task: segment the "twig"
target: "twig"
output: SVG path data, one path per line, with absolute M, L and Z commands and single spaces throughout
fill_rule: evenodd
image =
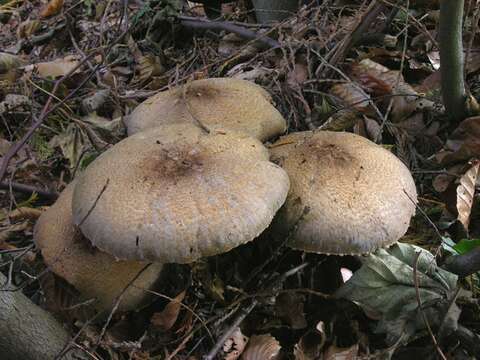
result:
M 0 190 L 14 191 L 29 195 L 35 193 L 44 198 L 50 200 L 57 200 L 59 193 L 50 191 L 40 189 L 33 186 L 22 184 L 15 182 L 0 182 Z
M 217 354 L 221 349 L 228 338 L 232 336 L 236 329 L 247 316 L 248 316 L 258 303 L 258 301 L 254 298 L 249 306 L 241 309 L 240 312 L 231 325 L 227 331 L 221 336 L 207 355 L 203 357 L 203 360 L 213 360 Z
M 441 359 L 447 360 L 446 356 L 443 353 L 437 342 L 437 341 L 433 333 L 427 318 L 423 310 L 420 296 L 419 287 L 419 283 L 417 274 L 418 266 L 418 262 L 421 252 L 416 252 L 413 265 L 413 273 L 415 289 L 416 297 L 418 305 L 419 310 L 421 314 L 425 325 L 435 347 Z
M 230 336 L 234 333 L 236 329 L 241 323 L 251 312 L 255 308 L 258 303 L 258 299 L 253 298 L 249 306 L 241 309 L 239 313 L 226 332 L 221 336 L 207 355 L 203 357 L 203 360 L 213 360 L 217 354 L 221 349 Z M 278 284 L 283 282 L 286 278 L 295 274 L 310 264 L 304 263 L 284 273 L 273 281 L 270 282 L 268 286 L 270 288 L 276 288 Z
M 105 191 L 109 184 L 110 179 L 108 177 L 107 180 L 103 187 L 99 193 L 99 194 L 85 216 L 84 216 L 80 222 L 79 221 L 78 227 L 81 227 L 87 219 L 91 214 L 95 208 L 98 202 Z
M 238 25 L 225 21 L 213 21 L 196 17 L 180 16 L 178 17 L 183 26 L 195 29 L 220 30 L 223 30 L 234 33 L 243 38 L 250 40 L 257 40 L 265 45 L 272 48 L 276 48 L 280 47 L 280 43 L 277 41 L 265 35 L 257 33 L 253 31 Z

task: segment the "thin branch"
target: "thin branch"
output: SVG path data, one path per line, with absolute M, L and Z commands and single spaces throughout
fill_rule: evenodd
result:
M 180 21 L 183 26 L 195 29 L 216 30 L 222 30 L 234 33 L 239 36 L 246 39 L 251 40 L 256 40 L 271 48 L 276 48 L 280 47 L 280 43 L 277 41 L 265 35 L 257 33 L 253 31 L 238 25 L 225 21 L 213 21 L 196 17 L 179 16 Z
M 60 194 L 54 191 L 49 191 L 40 189 L 33 186 L 18 183 L 14 182 L 0 182 L 0 190 L 14 191 L 25 194 L 30 195 L 34 193 L 38 194 L 41 197 L 50 200 L 56 200 Z

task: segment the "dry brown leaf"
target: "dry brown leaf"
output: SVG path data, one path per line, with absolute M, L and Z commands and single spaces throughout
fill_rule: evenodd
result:
M 138 60 L 139 64 L 138 65 L 139 79 L 141 83 L 148 81 L 153 76 L 157 76 L 161 75 L 165 72 L 165 68 L 161 62 L 159 57 L 151 54 L 144 55 L 146 56 L 141 56 Z
M 327 350 L 324 355 L 324 359 L 327 360 L 354 360 L 358 358 L 358 353 L 359 347 L 357 343 L 349 348 L 339 348 L 334 345 L 331 345 Z
M 17 38 L 20 39 L 28 38 L 34 34 L 39 30 L 41 26 L 41 22 L 38 20 L 26 20 L 18 25 L 17 30 Z
M 294 352 L 295 360 L 313 360 L 318 359 L 321 355 L 322 350 L 326 340 L 325 327 L 324 323 L 321 320 L 317 325 L 315 331 L 309 331 L 301 337 L 301 338 L 294 348 Z
M 468 230 L 475 191 L 476 182 L 478 177 L 480 166 L 480 160 L 473 160 L 471 166 L 467 171 L 460 179 L 460 183 L 457 188 L 457 205 L 456 205 L 458 213 L 457 220 L 463 225 L 464 229 L 468 232 Z
M 278 360 L 281 348 L 281 347 L 278 341 L 274 337 L 269 334 L 264 334 L 262 335 L 256 335 L 252 336 L 248 342 L 247 347 L 241 357 L 241 360 Z
M 385 97 L 384 103 L 388 104 L 392 101 L 392 108 L 391 115 L 393 121 L 398 121 L 405 118 L 414 112 L 425 109 L 433 109 L 435 105 L 432 101 L 419 97 L 418 93 L 406 82 L 399 71 L 390 70 L 384 66 L 369 59 L 365 59 L 352 67 L 352 76 L 361 86 L 364 89 L 377 97 Z
M 349 129 L 353 127 L 357 122 L 363 120 L 355 111 L 347 110 L 340 110 L 332 114 L 320 127 L 319 125 L 319 130 L 340 131 L 344 131 Z
M 40 15 L 41 18 L 45 18 L 58 14 L 61 10 L 63 6 L 64 2 L 64 0 L 50 0 L 48 4 L 41 10 Z
M 162 312 L 154 313 L 151 319 L 151 323 L 157 328 L 161 331 L 165 332 L 171 329 L 175 323 L 177 319 L 181 309 L 181 303 L 185 297 L 186 291 L 184 290 L 179 294 L 171 301 L 166 305 Z
M 436 158 L 442 165 L 446 165 L 458 162 L 468 161 L 473 158 L 480 158 L 480 116 L 465 118 L 453 132 L 446 143 L 443 150 L 436 154 Z
M 224 355 L 223 360 L 235 360 L 239 359 L 245 348 L 248 342 L 248 338 L 242 334 L 241 329 L 237 327 L 230 338 L 224 343 L 223 348 Z
M 304 304 L 305 298 L 303 295 L 292 292 L 281 293 L 281 294 L 277 296 L 275 304 L 275 311 L 277 315 L 281 318 L 294 329 L 302 329 L 307 326 L 307 322 L 305 318 L 304 309 Z
M 54 61 L 38 63 L 27 66 L 25 70 L 29 72 L 36 70 L 41 77 L 48 77 L 55 78 L 63 76 L 67 74 L 75 68 L 79 63 L 78 59 L 74 56 L 70 55 L 63 58 L 54 60 Z
M 361 112 L 365 114 L 371 114 L 372 110 L 370 104 L 371 99 L 359 86 L 353 83 L 342 83 L 334 85 L 330 90 L 330 93 L 344 102 L 348 106 Z

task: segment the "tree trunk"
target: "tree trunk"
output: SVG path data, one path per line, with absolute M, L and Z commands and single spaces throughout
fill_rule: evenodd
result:
M 254 6 L 257 20 L 260 23 L 266 23 L 274 21 L 281 21 L 286 18 L 290 16 L 298 10 L 299 0 L 252 0 L 253 6 Z
M 10 291 L 3 287 L 6 282 L 6 277 L 0 272 L 0 358 L 3 360 L 35 360 L 44 359 L 53 360 L 62 350 L 70 338 L 67 332 L 50 314 L 33 303 L 20 291 Z M 62 357 L 62 359 L 75 359 L 71 352 Z

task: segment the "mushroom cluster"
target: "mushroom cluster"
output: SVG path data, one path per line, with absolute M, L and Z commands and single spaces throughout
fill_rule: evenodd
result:
M 102 311 L 110 309 L 118 295 L 133 282 L 124 294 L 120 309 L 133 309 L 146 300 L 144 289 L 153 288 L 164 263 L 192 263 L 200 258 L 220 254 L 255 239 L 269 226 L 276 215 L 273 231 L 292 232 L 290 247 L 304 251 L 332 254 L 363 254 L 393 243 L 405 234 L 415 209 L 416 195 L 415 184 L 406 166 L 387 150 L 357 135 L 331 132 L 300 132 L 284 136 L 267 148 L 261 142 L 281 135 L 286 129 L 286 122 L 272 104 L 265 90 L 247 81 L 228 79 L 204 79 L 164 92 L 147 100 L 134 110 L 127 121 L 129 136 L 106 151 L 94 161 L 67 187 L 53 206 L 41 216 L 35 228 L 35 240 L 51 270 L 75 286 L 84 296 L 97 298 L 97 309 Z

